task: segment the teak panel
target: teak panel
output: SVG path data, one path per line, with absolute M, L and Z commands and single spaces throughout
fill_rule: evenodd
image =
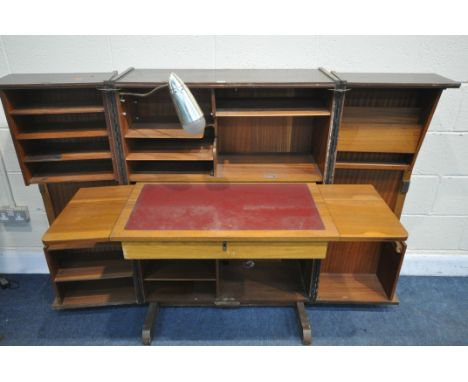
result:
M 115 186 L 113 187 L 101 187 L 80 189 L 47 231 L 43 238 L 43 242 L 47 245 L 68 241 L 108 241 L 110 234 L 115 223 L 134 186 Z
M 218 150 L 220 154 L 259 153 L 311 153 L 312 138 L 315 124 L 313 118 L 295 118 L 291 117 L 271 118 L 225 118 L 218 120 Z
M 373 239 L 378 240 L 405 240 L 408 234 L 391 210 L 378 194 L 372 185 L 319 185 L 318 187 L 340 236 L 340 240 L 347 241 L 355 239 L 370 241 Z
M 421 112 L 420 108 L 407 108 L 359 107 L 345 107 L 338 137 L 338 151 L 359 152 L 413 153 L 415 153 L 422 131 L 422 125 L 419 121 Z

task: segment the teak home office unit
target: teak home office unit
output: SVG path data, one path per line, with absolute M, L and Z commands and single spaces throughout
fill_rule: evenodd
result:
M 118 92 L 145 92 L 167 81 L 170 70 L 130 69 L 122 73 L 52 74 L 12 74 L 0 79 L 0 93 L 23 175 L 26 184 L 39 184 L 51 225 L 68 204 L 64 214 L 69 216 L 85 202 L 100 198 L 105 229 L 87 240 L 50 245 L 46 242 L 45 252 L 57 296 L 54 306 L 60 309 L 151 301 L 151 293 L 167 304 L 214 303 L 220 291 L 223 272 L 232 272 L 232 280 L 242 281 L 242 266 L 233 260 L 231 268 L 219 260 L 124 260 L 121 243 L 109 241 L 112 229 L 127 201 L 135 183 L 297 183 L 373 185 L 396 216 L 400 216 L 413 167 L 442 91 L 461 84 L 434 74 L 385 74 L 329 72 L 325 70 L 176 70 L 189 87 L 203 110 L 208 125 L 203 135 L 189 135 L 181 129 L 167 91 L 160 91 L 146 98 L 122 96 Z M 265 261 L 256 263 L 255 293 L 264 298 L 263 290 L 287 290 L 292 296 L 271 293 L 269 303 L 296 301 L 323 303 L 397 303 L 396 287 L 406 247 L 403 240 L 362 240 L 356 235 L 356 239 L 330 243 L 320 269 L 314 265 L 300 266 L 294 261 Z M 83 190 L 72 199 L 79 188 L 116 186 L 112 198 L 102 189 L 95 189 L 95 197 Z M 311 300 L 310 280 L 318 283 L 317 295 Z M 208 291 L 206 300 L 193 299 Z

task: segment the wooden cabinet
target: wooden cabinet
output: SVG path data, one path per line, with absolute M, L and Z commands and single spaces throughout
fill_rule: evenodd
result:
M 51 224 L 79 188 L 140 182 L 222 182 L 372 184 L 396 216 L 400 216 L 415 161 L 442 91 L 460 84 L 434 74 L 384 74 L 328 72 L 321 70 L 176 70 L 177 74 L 188 84 L 203 111 L 208 125 L 203 135 L 190 136 L 181 129 L 167 89 L 142 98 L 119 93 L 144 92 L 167 82 L 170 70 L 127 70 L 119 76 L 114 73 L 10 75 L 0 79 L 0 93 L 25 182 L 39 184 Z M 116 298 L 107 303 L 135 301 L 140 286 L 150 300 L 170 292 L 176 297 L 196 289 L 200 299 L 231 293 L 243 273 L 237 262 L 230 267 L 218 260 L 182 260 L 160 259 L 152 263 L 144 262 L 129 270 L 121 252 L 110 250 L 108 259 L 102 252 L 89 263 L 83 253 L 95 251 L 93 244 L 75 253 L 50 250 L 46 254 L 62 307 L 79 306 L 84 301 L 86 306 L 101 304 L 99 290 L 116 290 Z M 364 241 L 350 238 L 345 242 L 330 243 L 322 265 L 317 301 L 324 303 L 397 303 L 395 292 L 405 249 L 403 241 Z M 300 262 L 279 264 L 265 261 L 257 275 L 260 279 L 270 272 L 292 276 L 284 283 L 297 282 L 296 272 L 304 272 Z M 227 289 L 217 282 L 221 273 L 233 286 Z M 176 287 L 170 281 L 185 276 L 186 284 Z M 246 292 L 248 301 L 256 301 L 255 292 Z M 80 300 L 80 287 L 91 297 Z M 100 238 L 90 238 L 90 242 L 99 243 Z M 133 290 L 135 278 L 139 287 Z

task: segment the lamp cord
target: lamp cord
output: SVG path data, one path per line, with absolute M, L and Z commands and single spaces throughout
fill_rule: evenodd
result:
M 122 96 L 131 96 L 138 97 L 142 98 L 147 97 L 153 94 L 159 90 L 165 88 L 169 86 L 167 82 L 167 84 L 162 85 L 154 88 L 148 92 L 144 93 L 123 92 L 118 93 Z

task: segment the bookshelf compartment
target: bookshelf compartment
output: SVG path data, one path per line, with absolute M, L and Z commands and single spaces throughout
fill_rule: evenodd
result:
M 138 124 L 160 124 L 173 123 L 178 124 L 178 118 L 173 104 L 168 89 L 163 89 L 147 97 L 140 98 L 129 96 L 121 96 L 121 106 L 125 109 L 126 115 L 126 121 L 130 132 L 133 127 L 138 128 Z M 208 124 L 212 119 L 211 89 L 190 88 L 190 90 L 202 110 Z M 124 91 L 126 92 L 143 93 L 151 90 L 153 88 L 131 88 Z
M 136 304 L 136 299 L 133 281 L 131 278 L 116 279 L 88 281 L 79 281 L 63 283 L 58 284 L 59 293 L 60 297 L 58 297 L 54 304 L 54 308 L 59 309 L 81 308 L 90 307 L 115 305 Z
M 233 181 L 244 182 L 322 182 L 322 175 L 314 159 L 311 155 L 292 154 L 285 154 L 281 154 L 219 155 L 217 165 L 217 177 Z
M 190 134 L 184 130 L 178 121 L 172 121 L 166 122 L 151 122 L 133 123 L 131 128 L 129 128 L 125 135 L 125 138 L 148 139 L 146 138 L 163 139 L 199 139 L 203 138 L 203 134 Z
M 5 92 L 8 98 L 12 108 L 9 114 L 16 115 L 37 115 L 58 114 L 81 113 L 100 113 L 104 111 L 102 93 L 95 88 L 44 88 L 42 89 L 22 89 L 6 90 Z
M 194 176 L 192 175 L 207 177 L 213 172 L 213 161 L 132 161 L 128 161 L 127 165 L 129 169 L 129 177 L 131 182 L 144 181 L 151 181 L 162 180 L 166 176 L 170 177 L 174 175 L 183 175 Z
M 213 147 L 210 139 L 192 140 L 182 143 L 177 139 L 167 139 L 163 140 L 153 139 L 127 139 L 128 151 L 126 161 L 213 161 Z
M 302 271 L 299 260 L 281 260 L 275 261 L 255 260 L 253 268 L 246 268 L 243 261 L 236 261 L 220 262 L 220 299 L 232 299 L 246 303 L 266 303 L 270 302 L 290 304 L 296 301 L 307 301 L 307 295 L 304 284 Z
M 53 259 L 55 266 L 52 274 L 54 282 L 64 282 L 94 280 L 120 278 L 133 278 L 133 272 L 131 262 L 124 260 L 122 251 L 120 245 L 98 245 L 93 248 L 77 249 L 49 250 L 49 254 Z
M 398 303 L 397 298 L 389 299 L 383 287 L 376 274 L 350 273 L 322 273 L 320 276 L 320 284 L 317 299 L 317 303 L 338 303 L 347 304 L 351 303 L 355 304 L 363 303 L 367 304 L 371 303 L 388 304 Z
M 429 111 L 427 107 L 428 102 L 434 95 L 433 90 L 427 89 L 400 89 L 363 88 L 355 89 L 346 96 L 342 119 L 338 137 L 338 151 L 398 153 L 414 154 L 417 150 L 420 139 L 423 132 L 423 127 Z
M 200 304 L 213 304 L 216 297 L 216 283 L 209 281 L 144 281 L 145 301 L 156 301 L 161 303 L 182 304 L 191 304 L 195 305 Z
M 255 89 L 235 89 L 220 89 L 216 91 L 216 117 L 292 117 L 309 116 L 326 117 L 331 115 L 331 99 L 330 94 L 323 90 L 299 88 L 289 88 L 283 89 L 277 88 L 263 89 L 259 88 Z
M 112 159 L 109 145 L 109 141 L 105 136 L 100 138 L 81 138 L 59 139 L 37 140 L 27 140 L 22 142 L 24 157 L 24 162 L 41 162 L 64 161 L 102 159 Z
M 115 176 L 113 170 L 112 159 L 89 159 L 91 160 L 54 161 L 50 161 L 26 163 L 27 169 L 31 174 L 30 183 L 67 182 L 68 181 L 86 181 L 109 180 L 115 180 Z
M 406 249 L 406 245 L 402 242 L 345 242 L 343 243 L 333 243 L 329 244 L 326 260 L 322 266 L 317 301 L 328 303 L 377 303 L 390 304 L 399 303 L 395 293 L 400 271 Z M 347 254 L 347 262 L 336 262 L 338 258 L 342 257 Z
M 108 137 L 106 122 L 102 113 L 96 114 L 77 114 L 61 115 L 39 116 L 16 116 L 15 121 L 17 129 L 17 139 L 21 140 L 36 139 L 78 138 Z

